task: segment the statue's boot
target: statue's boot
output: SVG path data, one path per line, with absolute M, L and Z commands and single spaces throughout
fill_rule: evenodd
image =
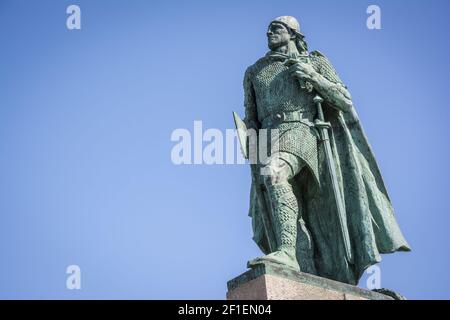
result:
M 250 268 L 258 264 L 264 263 L 266 261 L 283 265 L 300 272 L 300 268 L 296 256 L 297 223 L 299 210 L 297 200 L 290 184 L 286 182 L 287 183 L 277 184 L 267 186 L 268 193 L 270 198 L 272 223 L 274 227 L 277 245 L 276 251 L 261 257 L 252 260 L 248 262 L 248 267 Z

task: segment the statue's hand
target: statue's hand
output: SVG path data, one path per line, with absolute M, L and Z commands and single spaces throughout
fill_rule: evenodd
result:
M 314 69 L 310 64 L 299 61 L 294 60 L 292 60 L 297 62 L 291 64 L 290 68 L 289 66 L 289 71 L 291 75 L 300 80 L 307 81 L 312 81 L 315 75 L 316 75 L 316 71 Z

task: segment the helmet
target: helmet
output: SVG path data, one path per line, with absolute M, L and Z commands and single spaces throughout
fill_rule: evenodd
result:
M 271 23 L 271 24 L 275 22 L 280 23 L 287 27 L 293 31 L 301 36 L 303 36 L 303 35 L 300 31 L 300 27 L 299 23 L 296 18 L 295 18 L 291 16 L 282 16 L 275 18 Z

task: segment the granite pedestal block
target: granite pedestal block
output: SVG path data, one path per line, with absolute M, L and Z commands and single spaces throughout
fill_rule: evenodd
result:
M 266 263 L 259 265 L 231 280 L 227 284 L 228 288 L 227 297 L 228 300 L 393 300 L 392 297 L 379 293 L 359 288 L 351 285 L 304 273 L 289 269 L 284 268 L 276 264 Z

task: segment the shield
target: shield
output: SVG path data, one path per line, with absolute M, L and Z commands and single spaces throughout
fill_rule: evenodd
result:
M 248 159 L 248 150 L 247 129 L 246 125 L 236 112 L 233 112 L 233 116 L 237 132 L 237 136 L 241 147 L 241 151 L 245 159 Z
M 270 252 L 274 252 L 276 248 L 276 240 L 274 232 L 270 225 L 272 225 L 269 214 L 270 214 L 270 206 L 269 204 L 262 186 L 257 177 L 257 171 L 254 165 L 251 164 L 251 171 L 254 190 L 258 196 L 257 199 L 259 206 L 262 210 L 261 214 L 264 231 L 267 239 L 267 244 Z M 240 143 L 241 149 L 245 159 L 249 159 L 248 150 L 248 130 L 244 122 L 237 113 L 233 112 L 233 116 L 237 132 L 238 139 Z

